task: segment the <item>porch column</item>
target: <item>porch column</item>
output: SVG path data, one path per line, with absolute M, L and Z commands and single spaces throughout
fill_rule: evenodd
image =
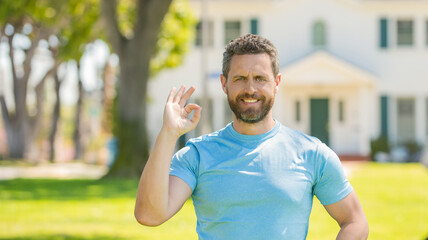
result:
M 369 90 L 367 86 L 360 86 L 359 89 L 359 134 L 358 138 L 359 146 L 359 154 L 364 155 L 368 155 L 370 151 L 370 146 L 369 125 L 370 115 L 371 109 L 368 107 L 371 106 L 370 99 L 372 99 L 369 93 Z

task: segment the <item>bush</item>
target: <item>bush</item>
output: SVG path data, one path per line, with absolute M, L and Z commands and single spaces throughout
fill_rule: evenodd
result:
M 390 151 L 390 147 L 388 138 L 385 136 L 382 135 L 375 139 L 372 139 L 370 144 L 371 148 L 370 156 L 373 162 L 375 160 L 374 157 L 377 152 L 382 152 L 389 153 Z

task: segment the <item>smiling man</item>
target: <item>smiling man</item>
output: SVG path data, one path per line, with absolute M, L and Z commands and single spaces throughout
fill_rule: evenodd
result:
M 221 76 L 221 84 L 233 113 L 233 122 L 216 132 L 189 140 L 185 147 L 174 155 L 174 147 L 179 137 L 195 128 L 199 121 L 201 108 L 195 104 L 185 104 L 196 89 L 182 87 L 177 91 L 174 87 L 170 93 L 164 111 L 163 125 L 141 177 L 135 207 L 135 216 L 139 223 L 149 226 L 158 226 L 176 214 L 188 198 L 192 197 L 197 217 L 197 232 L 200 239 L 270 239 L 290 239 L 297 240 L 306 238 L 314 195 L 318 198 L 330 215 L 336 220 L 340 227 L 337 239 L 366 239 L 368 235 L 368 224 L 356 193 L 344 175 L 340 162 L 336 154 L 324 144 L 315 138 L 284 126 L 272 117 L 272 108 L 281 79 L 277 50 L 269 40 L 255 35 L 249 34 L 231 41 L 227 46 L 223 56 L 223 72 Z M 186 117 L 194 110 L 192 120 Z

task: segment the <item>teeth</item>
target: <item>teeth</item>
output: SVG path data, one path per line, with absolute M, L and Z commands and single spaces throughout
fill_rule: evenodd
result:
M 245 99 L 242 101 L 249 103 L 254 103 L 258 101 L 255 99 Z

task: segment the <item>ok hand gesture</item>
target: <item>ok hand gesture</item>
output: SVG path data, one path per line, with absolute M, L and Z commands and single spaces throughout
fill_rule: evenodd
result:
M 188 103 L 190 104 L 185 105 L 187 100 L 188 100 L 195 90 L 195 87 L 190 87 L 185 93 L 185 86 L 182 86 L 176 94 L 176 87 L 172 88 L 167 100 L 164 111 L 163 122 L 163 127 L 172 135 L 177 138 L 186 133 L 194 129 L 197 125 L 200 119 L 200 113 L 202 108 L 196 104 Z M 195 111 L 193 117 L 190 119 L 187 118 L 188 116 L 194 109 Z

